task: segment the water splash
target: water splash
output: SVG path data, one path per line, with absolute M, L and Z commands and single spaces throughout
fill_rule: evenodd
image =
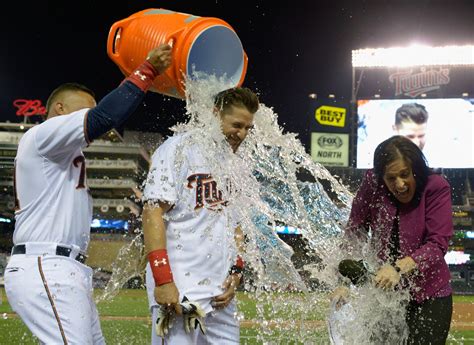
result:
M 122 287 L 131 279 L 135 277 L 144 277 L 146 262 L 146 256 L 144 252 L 143 234 L 139 234 L 134 237 L 132 241 L 121 248 L 113 264 L 112 274 L 110 279 L 105 287 L 100 294 L 97 294 L 95 298 L 96 303 L 114 298 Z
M 218 186 L 234 186 L 220 189 L 231 210 L 239 220 L 246 237 L 244 259 L 249 267 L 246 277 L 245 289 L 250 297 L 256 300 L 256 317 L 253 321 L 259 328 L 257 340 L 263 342 L 281 343 L 290 340 L 305 343 L 318 339 L 324 343 L 328 341 L 327 327 L 324 320 L 328 310 L 327 293 L 338 285 L 337 264 L 346 254 L 340 250 L 341 234 L 349 215 L 353 195 L 320 164 L 313 162 L 294 133 L 284 133 L 278 122 L 277 114 L 263 103 L 255 116 L 254 128 L 235 155 L 227 143 L 213 111 L 213 95 L 230 86 L 226 81 L 201 77 L 188 81 L 186 91 L 188 120 L 173 127 L 174 133 L 186 133 L 185 145 L 199 145 Z M 356 290 L 351 306 L 358 316 L 348 321 L 350 329 L 360 335 L 359 344 L 370 343 L 364 330 L 370 329 L 375 323 L 368 324 L 365 317 L 371 316 L 371 321 L 375 322 L 385 319 L 387 310 L 400 310 L 400 300 L 380 290 L 368 289 Z M 128 279 L 144 273 L 143 269 L 145 264 L 142 239 L 140 233 L 130 244 L 122 249 L 115 263 L 112 278 L 99 300 L 111 298 Z M 305 250 L 310 257 L 319 264 L 316 274 L 319 282 L 315 288 L 303 279 L 292 261 L 293 249 L 279 238 L 273 228 L 280 223 L 300 229 L 307 244 Z M 322 185 L 321 180 L 328 181 L 335 197 L 329 197 Z M 178 169 L 183 162 L 183 156 L 178 147 L 175 164 Z M 396 301 L 383 307 L 381 300 L 389 296 Z M 374 313 L 375 305 L 361 302 L 367 299 L 377 302 L 378 313 Z M 400 315 L 394 312 L 394 320 L 401 322 Z M 374 258 L 370 251 L 364 250 L 365 255 Z M 305 180 L 299 177 L 306 174 Z

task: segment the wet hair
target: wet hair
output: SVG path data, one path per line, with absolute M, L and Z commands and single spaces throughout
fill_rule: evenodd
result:
M 418 203 L 425 188 L 431 171 L 427 164 L 426 159 L 419 147 L 410 140 L 403 136 L 394 136 L 379 144 L 375 150 L 374 155 L 374 166 L 373 171 L 379 182 L 379 183 L 384 184 L 383 178 L 387 166 L 396 160 L 401 158 L 411 169 L 416 183 L 416 188 L 413 200 L 411 201 L 416 204 Z
M 396 110 L 395 117 L 395 125 L 397 126 L 404 122 L 409 121 L 413 122 L 417 124 L 423 124 L 427 122 L 428 118 L 428 113 L 423 105 L 416 103 L 408 103 L 404 104 Z
M 93 91 L 87 87 L 81 84 L 77 83 L 64 83 L 58 87 L 54 90 L 53 90 L 48 99 L 46 105 L 47 114 L 49 115 L 50 111 L 50 109 L 53 105 L 54 103 L 63 93 L 68 92 L 74 92 L 81 91 L 86 93 L 90 95 L 95 99 L 95 95 Z
M 220 92 L 215 96 L 214 100 L 214 104 L 217 109 L 222 112 L 225 112 L 231 108 L 231 106 L 244 107 L 252 114 L 256 113 L 259 107 L 259 101 L 257 96 L 254 92 L 247 88 L 235 87 Z

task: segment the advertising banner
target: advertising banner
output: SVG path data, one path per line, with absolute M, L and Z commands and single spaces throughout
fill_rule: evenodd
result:
M 322 99 L 313 101 L 310 103 L 309 122 L 309 132 L 322 132 L 345 133 L 350 133 L 351 120 L 349 103 L 347 102 L 334 99 Z
M 403 135 L 413 141 L 423 152 L 430 167 L 439 168 L 474 168 L 474 143 L 473 139 L 474 123 L 474 99 L 466 98 L 441 98 L 431 99 L 425 98 L 412 100 L 398 99 L 358 100 L 357 114 L 358 118 L 357 145 L 357 168 L 367 169 L 372 167 L 374 150 L 378 144 L 394 135 Z
M 339 133 L 323 133 L 313 132 L 311 135 L 311 155 L 313 160 L 327 166 L 349 167 L 349 134 Z
M 423 94 L 430 98 L 459 97 L 463 93 L 473 93 L 472 87 L 474 80 L 474 75 L 472 67 L 460 66 L 423 66 L 419 67 L 399 68 L 384 68 L 364 69 L 358 90 L 357 99 L 371 98 L 377 93 L 383 98 L 418 98 Z

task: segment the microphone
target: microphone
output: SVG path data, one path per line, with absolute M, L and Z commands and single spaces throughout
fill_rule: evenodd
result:
M 338 266 L 339 273 L 343 276 L 349 278 L 353 285 L 359 286 L 363 284 L 367 281 L 369 276 L 369 272 L 363 259 L 358 261 L 349 259 L 345 259 L 340 262 Z

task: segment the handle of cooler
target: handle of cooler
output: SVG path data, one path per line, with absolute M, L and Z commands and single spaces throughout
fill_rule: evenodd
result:
M 186 28 L 182 28 L 167 35 L 164 43 L 169 44 L 172 48 L 172 63 L 170 67 L 165 72 L 171 80 L 178 80 L 177 76 L 179 72 L 179 59 L 181 51 L 180 50 L 180 46 L 177 42 L 182 34 Z
M 135 16 L 131 16 L 115 23 L 114 23 L 110 29 L 108 38 L 107 43 L 107 51 L 109 56 L 115 61 L 119 59 L 120 55 L 120 50 L 121 36 L 122 32 L 126 29 L 132 20 L 136 19 Z

